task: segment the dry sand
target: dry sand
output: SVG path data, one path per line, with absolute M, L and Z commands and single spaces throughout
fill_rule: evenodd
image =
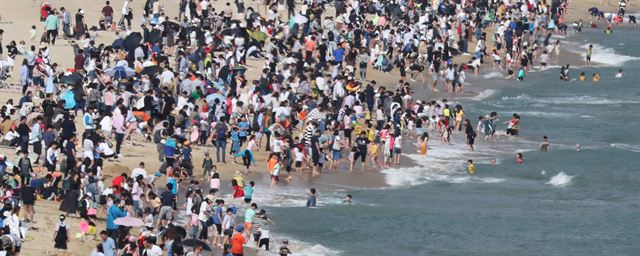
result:
M 40 1 L 22 0 L 0 0 L 0 28 L 5 30 L 3 42 L 5 45 L 12 40 L 28 40 L 28 30 L 32 25 L 36 25 L 41 34 L 43 25 L 38 21 Z M 52 239 L 57 217 L 61 213 L 57 210 L 60 203 L 40 200 L 36 204 L 36 220 L 23 245 L 23 255 L 47 255 L 54 252 Z M 309 178 L 307 174 L 295 177 L 292 185 L 307 186 L 319 186 L 333 184 L 339 184 L 360 187 L 377 187 L 386 186 L 383 175 L 377 170 L 369 170 L 364 173 L 348 173 L 344 171 L 333 172 L 316 178 Z M 155 145 L 138 142 L 138 146 L 126 145 L 122 148 L 124 157 L 117 161 L 106 161 L 105 166 L 105 174 L 112 177 L 122 172 L 130 173 L 131 169 L 136 167 L 139 161 L 144 161 L 147 165 L 147 172 L 152 173 L 159 168 Z M 86 11 L 86 21 L 89 26 L 97 24 L 104 1 L 69 0 L 49 1 L 56 8 L 63 6 L 74 14 L 80 6 Z M 73 255 L 88 255 L 97 242 L 90 239 L 85 240 L 73 238 L 78 230 L 79 219 L 67 218 L 71 238 L 68 254 Z M 73 65 L 73 51 L 67 42 L 60 38 L 55 46 L 50 46 L 52 59 L 65 68 Z M 586 17 L 586 10 L 592 6 L 600 6 L 600 0 L 582 0 L 573 2 L 570 8 L 570 18 Z M 262 151 L 256 153 L 257 166 L 251 168 L 253 172 L 245 179 L 267 180 L 265 170 L 266 154 Z M 397 70 L 392 71 L 391 75 L 374 71 L 370 68 L 368 75 L 371 79 L 390 86 L 394 86 L 399 76 Z M 225 165 L 217 165 L 224 181 L 228 181 L 241 166 L 230 163 Z M 205 148 L 212 153 L 215 149 L 210 146 L 205 147 L 194 147 L 194 166 L 200 166 Z M 451 97 L 452 95 L 445 93 L 426 95 L 426 85 L 421 85 L 416 96 L 420 98 L 428 98 Z M 17 101 L 21 95 L 18 90 L 5 90 L 0 95 L 0 103 L 10 98 Z M 136 29 L 144 0 L 134 0 L 132 4 L 135 16 L 133 23 Z M 166 7 L 167 14 L 171 17 L 177 16 L 176 1 L 160 0 Z M 113 32 L 101 32 L 98 42 L 109 44 L 116 38 Z M 115 12 L 115 20 L 119 20 L 119 12 L 123 0 L 116 0 L 111 2 Z M 250 70 L 259 70 L 264 63 L 260 61 L 251 61 L 248 65 Z M 263 6 L 256 1 L 246 1 L 247 7 L 252 6 L 256 9 L 263 10 Z M 561 60 L 573 59 L 566 63 L 580 62 L 579 56 L 561 56 Z M 486 86 L 481 84 L 476 88 L 463 96 L 473 96 Z M 0 153 L 10 156 L 13 160 L 14 150 L 0 148 Z M 260 72 L 248 72 L 248 79 L 254 79 Z M 226 1 L 213 2 L 215 7 L 221 8 Z M 100 220 L 98 231 L 105 228 L 105 222 Z M 606 11 L 615 10 L 616 7 L 604 7 Z M 18 75 L 18 67 L 13 74 L 14 80 Z M 39 42 L 27 42 L 27 45 L 37 45 Z M 15 63 L 20 63 L 22 58 L 18 57 Z M 164 177 L 156 183 L 163 184 Z M 199 173 L 201 168 L 196 168 L 195 173 Z M 344 161 L 342 171 L 347 167 Z M 106 216 L 98 216 L 103 220 Z M 458 63 L 465 59 L 458 59 Z

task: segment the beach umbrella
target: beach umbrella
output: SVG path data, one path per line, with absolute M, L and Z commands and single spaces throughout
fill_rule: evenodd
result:
M 138 32 L 133 32 L 130 34 L 125 38 L 123 46 L 125 50 L 130 51 L 134 51 L 138 46 L 142 40 L 143 39 L 142 35 Z
M 145 39 L 146 42 L 149 42 L 154 44 L 162 42 L 161 41 L 161 37 L 162 39 L 161 32 L 158 30 L 152 30 L 151 32 L 150 30 L 148 37 L 146 38 Z
M 248 69 L 244 66 L 240 65 L 236 65 L 237 66 L 233 66 L 231 69 L 231 70 L 242 71 L 246 70 Z
M 74 73 L 65 74 L 60 77 L 59 78 L 59 83 L 66 84 L 76 84 L 76 83 L 84 78 L 82 74 L 76 72 L 72 72 Z
M 260 42 L 264 42 L 267 38 L 268 37 L 267 34 L 261 31 L 254 31 L 251 33 L 251 37 L 256 40 Z
M 239 35 L 239 30 L 236 28 L 229 28 L 231 29 L 226 29 L 221 32 L 221 35 L 224 36 L 234 36 Z
M 111 46 L 114 48 L 123 48 L 124 46 L 124 44 L 125 40 L 121 38 L 119 38 L 115 40 L 114 41 Z
M 121 217 L 114 220 L 114 224 L 117 225 L 128 227 L 137 227 L 142 226 L 145 224 L 144 223 L 141 219 L 127 216 L 128 217 Z
M 168 20 L 164 22 L 163 23 L 162 25 L 166 28 L 164 29 L 169 28 L 175 31 L 181 30 L 180 29 L 181 27 L 179 23 L 178 23 L 174 21 Z
M 31 126 L 36 118 L 43 115 L 43 113 L 35 112 L 33 112 L 27 115 L 27 125 Z
M 154 133 L 159 130 L 165 127 L 162 125 L 166 122 L 169 122 L 166 120 L 162 120 L 164 121 L 159 122 L 155 125 L 153 129 L 153 133 Z
M 208 244 L 205 242 L 200 240 L 194 239 L 187 239 L 182 241 L 182 245 L 188 247 L 192 247 L 201 246 L 203 250 L 208 251 L 212 251 Z
M 294 19 L 294 23 L 301 24 L 303 24 L 307 22 L 308 20 L 308 18 L 303 15 L 299 14 L 298 14 L 292 19 Z
M 221 102 L 226 102 L 226 100 L 225 96 L 219 93 L 214 93 L 206 96 L 206 100 L 209 104 L 209 106 L 212 106 L 215 101 L 215 99 L 218 99 L 220 103 Z
M 126 66 L 115 66 L 117 67 L 110 68 L 104 71 L 105 74 L 110 76 L 116 79 L 119 79 L 129 77 L 135 75 L 135 70 Z
M 156 74 L 160 73 L 160 68 L 156 65 L 152 65 L 154 66 L 149 66 L 144 68 L 141 73 L 141 74 L 146 75 L 144 74 L 151 76 L 149 77 L 153 76 L 158 75 Z
M 174 234 L 179 234 L 182 238 L 186 237 L 186 231 L 184 227 L 178 226 L 174 226 Z

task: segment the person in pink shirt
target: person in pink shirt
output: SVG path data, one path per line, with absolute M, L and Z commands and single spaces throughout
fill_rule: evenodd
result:
M 120 151 L 122 143 L 124 139 L 126 130 L 125 123 L 125 118 L 123 114 L 121 113 L 127 113 L 127 111 L 125 107 L 121 105 L 120 107 L 120 111 L 114 111 L 113 122 L 113 126 L 115 129 L 116 148 L 115 152 L 116 156 L 115 157 L 116 159 L 121 156 Z

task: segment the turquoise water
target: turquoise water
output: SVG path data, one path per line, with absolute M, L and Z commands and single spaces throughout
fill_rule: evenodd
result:
M 519 113 L 522 119 L 519 139 L 503 138 L 491 143 L 477 142 L 477 153 L 465 154 L 462 138 L 456 138 L 453 146 L 443 146 L 434 141 L 429 156 L 416 167 L 385 171 L 393 188 L 352 191 L 355 204 L 348 206 L 329 203 L 318 208 L 286 207 L 268 209 L 279 222 L 273 231 L 312 244 L 320 244 L 344 255 L 475 255 L 638 255 L 640 251 L 640 199 L 640 87 L 640 43 L 638 30 L 617 29 L 614 36 L 604 36 L 600 30 L 587 32 L 568 38 L 576 48 L 589 43 L 597 44 L 594 60 L 619 65 L 593 68 L 572 68 L 571 76 L 576 79 L 582 70 L 590 77 L 593 72 L 599 72 L 603 78 L 600 82 L 559 82 L 559 68 L 529 74 L 524 82 L 478 79 L 470 83 L 503 83 L 504 87 L 485 99 L 462 101 L 470 118 L 475 123 L 477 117 L 496 110 L 504 122 L 514 113 Z M 466 158 L 476 159 L 476 175 L 472 178 L 464 174 Z M 537 148 L 544 134 L 550 137 L 551 147 L 548 153 L 537 152 Z M 516 152 L 524 152 L 525 164 L 517 165 L 514 160 Z M 620 79 L 613 78 L 618 68 L 625 68 L 625 77 Z M 497 165 L 488 164 L 489 159 L 495 157 L 498 161 Z M 580 144 L 582 150 L 576 151 L 576 144 Z

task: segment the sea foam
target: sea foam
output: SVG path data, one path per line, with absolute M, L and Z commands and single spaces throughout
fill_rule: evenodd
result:
M 612 143 L 611 142 L 610 147 L 627 151 L 631 151 L 633 152 L 640 153 L 640 145 L 634 145 L 619 143 Z
M 621 104 L 639 104 L 640 100 L 618 99 L 610 99 L 585 95 L 581 96 L 553 97 L 532 97 L 526 94 L 522 94 L 514 97 L 502 97 L 502 101 L 514 102 L 546 104 L 565 105 L 583 104 L 584 105 L 598 105 Z
M 404 154 L 413 161 L 414 166 L 410 167 L 392 168 L 383 170 L 387 184 L 393 187 L 412 186 L 423 184 L 436 181 L 455 184 L 468 183 L 496 183 L 503 182 L 505 179 L 489 177 L 480 177 L 472 175 L 468 175 L 465 171 L 467 158 L 472 158 L 476 164 L 489 163 L 490 159 L 495 157 L 495 152 L 489 149 L 484 149 L 480 152 L 469 153 L 464 143 L 458 143 L 450 145 L 444 145 L 437 141 L 433 141 L 429 147 L 429 150 L 426 156 L 415 154 Z
M 574 177 L 566 174 L 567 173 L 561 172 L 551 178 L 546 184 L 547 184 L 558 187 L 563 187 L 569 185 Z
M 640 58 L 632 56 L 623 55 L 623 54 L 616 53 L 614 49 L 605 47 L 601 45 L 593 43 L 593 48 L 591 60 L 596 63 L 600 63 L 609 66 L 622 66 L 625 62 L 631 61 L 640 60 Z M 590 44 L 581 44 L 579 45 L 574 45 L 574 47 L 569 47 L 569 51 L 575 52 L 581 55 L 583 58 L 586 57 L 586 51 Z

